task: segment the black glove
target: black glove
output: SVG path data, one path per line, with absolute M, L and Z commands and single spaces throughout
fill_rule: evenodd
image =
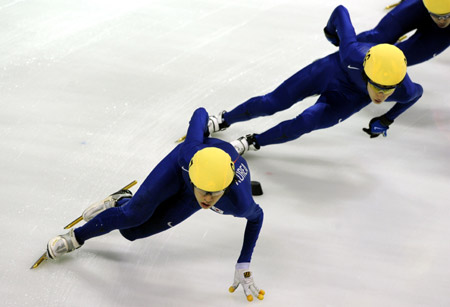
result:
M 332 43 L 333 45 L 338 46 L 339 46 L 340 42 L 340 40 L 336 32 L 332 33 L 329 32 L 325 26 L 324 31 L 325 37 L 326 37 L 328 41 Z
M 374 138 L 379 136 L 381 133 L 385 138 L 387 135 L 387 130 L 389 129 L 389 125 L 390 125 L 395 121 L 388 119 L 385 115 L 381 115 L 383 116 L 373 118 L 369 123 L 369 128 L 363 128 L 362 130 L 371 136 L 370 137 L 370 138 Z

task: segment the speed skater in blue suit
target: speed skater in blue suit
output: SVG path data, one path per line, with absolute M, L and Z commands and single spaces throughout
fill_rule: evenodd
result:
M 257 288 L 250 270 L 250 262 L 263 222 L 263 211 L 253 198 L 251 192 L 250 172 L 246 160 L 239 156 L 230 144 L 221 140 L 207 137 L 208 114 L 204 108 L 198 108 L 191 117 L 185 141 L 177 146 L 154 168 L 134 195 L 129 190 L 122 190 L 88 207 L 83 213 L 83 219 L 88 222 L 82 226 L 50 240 L 47 246 L 48 256 L 53 259 L 58 258 L 82 246 L 86 240 L 108 233 L 118 228 L 123 237 L 131 241 L 151 236 L 176 226 L 201 209 L 210 209 L 217 213 L 247 219 L 242 248 L 235 269 L 234 281 L 229 290 L 233 292 L 241 284 L 249 302 L 255 296 L 259 299 L 264 299 L 264 291 Z
M 210 133 L 223 130 L 233 124 L 263 116 L 268 116 L 291 107 L 296 103 L 310 96 L 319 95 L 318 101 L 293 119 L 285 121 L 259 134 L 249 134 L 231 142 L 237 151 L 242 154 L 248 150 L 257 150 L 264 146 L 292 141 L 312 131 L 331 127 L 345 120 L 372 102 L 379 104 L 385 101 L 392 101 L 396 102 L 388 112 L 369 121 L 369 127 L 362 129 L 372 138 L 387 134 L 387 130 L 397 117 L 413 105 L 422 96 L 423 90 L 419 84 L 413 83 L 406 72 L 407 62 L 403 52 L 392 44 L 359 43 L 347 9 L 341 5 L 334 9 L 326 26 L 327 38 L 332 41 L 339 40 L 339 51 L 317 60 L 299 71 L 285 81 L 272 92 L 262 96 L 254 97 L 239 105 L 229 112 L 223 111 L 217 116 L 210 116 L 208 124 Z
M 387 43 L 394 44 L 403 51 L 408 61 L 408 66 L 418 64 L 433 58 L 444 51 L 450 44 L 450 0 L 403 0 L 391 11 L 385 15 L 374 29 L 362 33 L 357 36 L 358 42 L 383 43 Z M 398 42 L 401 37 L 414 30 L 416 31 L 407 39 Z

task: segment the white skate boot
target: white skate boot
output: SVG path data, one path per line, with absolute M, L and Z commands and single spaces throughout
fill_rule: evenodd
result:
M 254 134 L 249 134 L 241 137 L 236 140 L 230 142 L 239 154 L 242 155 L 247 151 L 250 150 L 256 151 L 260 149 L 259 143 L 258 145 L 257 143 Z
M 69 232 L 63 235 L 60 235 L 50 240 L 47 245 L 47 254 L 51 259 L 55 259 L 76 249 L 81 246 L 76 239 L 74 233 L 73 227 Z
M 114 207 L 119 200 L 123 198 L 131 198 L 132 196 L 132 192 L 128 190 L 121 190 L 117 192 L 113 194 L 112 194 L 103 200 L 97 202 L 93 204 L 83 211 L 82 215 L 83 219 L 87 222 L 94 218 L 95 216 L 104 211 L 107 209 Z
M 220 131 L 224 130 L 230 126 L 228 124 L 224 122 L 223 115 L 227 111 L 221 111 L 216 117 L 215 115 L 209 116 L 208 125 L 208 129 L 210 134 Z

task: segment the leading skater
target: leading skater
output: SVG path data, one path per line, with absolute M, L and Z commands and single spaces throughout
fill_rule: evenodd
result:
M 340 39 L 339 51 L 317 60 L 304 68 L 285 81 L 271 93 L 265 95 L 252 98 L 228 112 L 223 111 L 217 116 L 211 116 L 208 124 L 210 133 L 225 129 L 232 124 L 262 116 L 267 116 L 289 108 L 297 102 L 314 95 L 320 95 L 316 103 L 295 118 L 281 123 L 260 134 L 248 134 L 231 143 L 241 155 L 249 149 L 256 150 L 263 146 L 291 141 L 314 130 L 331 127 L 344 120 L 362 109 L 372 101 L 376 104 L 380 104 L 385 101 L 394 101 L 398 102 L 385 114 L 371 119 L 368 128 L 363 129 L 372 138 L 382 135 L 386 136 L 389 128 L 396 118 L 415 103 L 422 96 L 423 90 L 421 86 L 412 82 L 406 72 L 407 66 L 406 58 L 401 50 L 393 45 L 383 44 L 359 43 L 356 39 L 356 35 L 346 8 L 341 5 L 334 10 L 326 26 L 326 32 L 329 40 Z
M 408 67 L 428 60 L 443 52 L 450 44 L 450 0 L 404 0 L 385 16 L 374 29 L 362 33 L 357 36 L 357 42 L 384 43 L 396 44 L 397 47 L 402 50 L 408 61 Z M 406 40 L 396 43 L 400 38 L 415 29 L 414 34 Z
M 88 222 L 81 227 L 71 230 L 66 234 L 55 237 L 48 242 L 47 251 L 50 258 L 55 259 L 82 246 L 86 240 L 105 234 L 118 228 L 123 237 L 131 241 L 154 235 L 177 225 L 201 209 L 211 209 L 218 213 L 247 219 L 242 248 L 235 269 L 234 282 L 228 291 L 233 292 L 241 284 L 248 300 L 253 301 L 253 295 L 262 301 L 265 293 L 256 287 L 250 268 L 251 257 L 263 223 L 263 210 L 255 202 L 251 193 L 250 173 L 246 161 L 240 157 L 229 143 L 217 139 L 204 136 L 207 131 L 208 114 L 205 109 L 199 108 L 194 113 L 190 122 L 185 142 L 174 148 L 153 170 L 133 197 L 131 191 L 123 190 L 113 194 L 104 200 L 94 204 L 83 212 L 83 219 Z

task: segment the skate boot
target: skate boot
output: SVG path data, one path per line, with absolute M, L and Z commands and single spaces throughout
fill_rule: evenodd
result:
M 87 222 L 94 218 L 95 216 L 104 211 L 107 209 L 114 207 L 119 200 L 125 198 L 131 198 L 132 196 L 132 192 L 128 190 L 121 190 L 117 192 L 113 194 L 112 194 L 103 200 L 97 202 L 93 204 L 83 211 L 82 215 L 83 219 Z
M 220 131 L 224 130 L 230 126 L 225 122 L 223 118 L 223 114 L 227 112 L 225 111 L 221 111 L 216 117 L 215 115 L 209 116 L 208 125 L 208 130 L 210 134 Z
M 82 246 L 76 241 L 73 227 L 69 232 L 63 235 L 60 235 L 50 240 L 47 245 L 47 254 L 51 259 L 55 259 L 76 249 Z
M 236 151 L 241 155 L 243 155 L 246 151 L 251 150 L 256 151 L 260 149 L 260 145 L 258 144 L 254 135 L 255 134 L 250 134 L 241 137 L 229 143 L 236 149 Z

